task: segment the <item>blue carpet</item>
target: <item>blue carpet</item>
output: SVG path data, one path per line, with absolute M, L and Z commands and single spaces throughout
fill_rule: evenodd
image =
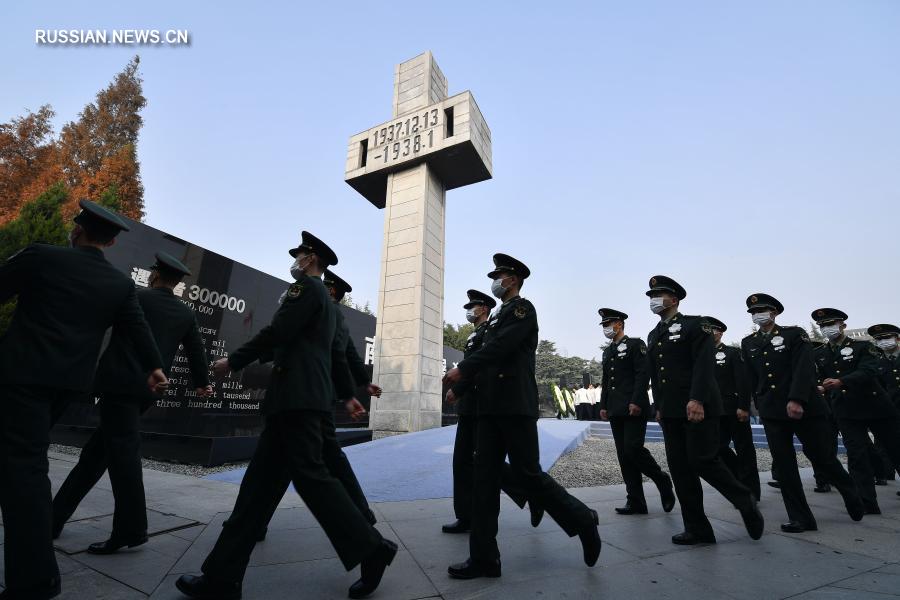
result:
M 344 448 L 369 502 L 377 502 L 452 497 L 451 465 L 456 426 L 440 428 L 390 437 Z M 590 423 L 571 420 L 541 419 L 538 423 L 541 463 L 547 471 L 562 454 L 579 446 L 589 434 Z M 208 479 L 240 484 L 245 468 L 209 475 Z

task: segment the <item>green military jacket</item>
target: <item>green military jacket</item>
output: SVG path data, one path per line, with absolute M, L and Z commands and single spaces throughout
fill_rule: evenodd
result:
M 712 336 L 704 329 L 702 317 L 677 314 L 666 322 L 661 322 L 648 334 L 648 364 L 655 405 L 663 418 L 687 418 L 686 407 L 690 399 L 703 403 L 706 418 L 717 417 L 722 414 L 721 400 L 714 376 L 714 342 Z
M 882 350 L 879 359 L 879 366 L 881 373 L 881 381 L 894 406 L 900 409 L 900 353 L 891 356 Z
M 788 420 L 787 405 L 792 400 L 804 407 L 804 417 L 824 416 L 829 411 L 823 399 L 816 391 L 816 371 L 813 356 L 813 349 L 806 332 L 801 327 L 776 325 L 769 334 L 759 331 L 742 339 L 742 350 L 750 389 L 760 416 L 765 419 Z
M 628 405 L 633 403 L 641 408 L 640 418 L 647 419 L 651 418 L 648 394 L 649 378 L 647 370 L 647 348 L 642 339 L 624 336 L 620 341 L 609 344 L 602 354 L 602 375 L 600 406 L 600 410 L 607 410 L 609 417 L 619 417 L 628 416 Z
M 750 396 L 745 365 L 741 350 L 737 348 L 720 343 L 715 349 L 715 374 L 723 404 L 723 414 L 730 417 L 735 416 L 738 409 L 750 412 Z
M 539 414 L 539 403 L 535 372 L 535 356 L 538 340 L 538 325 L 536 311 L 532 303 L 524 298 L 516 297 L 501 305 L 488 321 L 481 348 L 458 364 L 464 378 L 473 379 L 478 389 L 478 415 L 518 415 L 537 418 Z
M 477 414 L 478 400 L 479 391 L 473 379 L 465 379 L 454 385 L 452 389 L 457 399 L 457 414 L 460 416 L 473 416 Z M 485 321 L 478 325 L 468 338 L 464 350 L 464 359 L 469 357 L 479 350 L 483 346 L 484 337 L 487 327 L 488 321 Z
M 288 410 L 314 410 L 332 413 L 335 385 L 339 398 L 350 398 L 353 394 L 353 385 L 346 362 L 344 342 L 337 333 L 337 308 L 330 299 L 321 279 L 303 276 L 290 286 L 271 323 L 229 356 L 228 361 L 232 370 L 239 370 L 256 360 L 272 357 L 273 365 L 270 381 L 260 409 L 263 414 L 268 415 Z
M 842 388 L 827 391 L 835 418 L 857 419 L 900 418 L 900 413 L 890 400 L 882 384 L 879 362 L 879 350 L 868 341 L 854 340 L 846 337 L 838 344 L 825 343 L 815 350 L 816 365 L 818 369 L 819 383 L 829 378 L 840 379 L 843 384 Z

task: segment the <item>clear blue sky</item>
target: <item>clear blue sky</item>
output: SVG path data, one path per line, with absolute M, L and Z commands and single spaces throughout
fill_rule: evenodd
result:
M 447 193 L 445 319 L 460 323 L 466 288 L 489 288 L 485 274 L 496 251 L 508 252 L 529 264 L 534 274 L 523 291 L 537 306 L 542 334 L 567 353 L 591 357 L 602 342 L 596 310 L 605 305 L 629 312 L 628 332 L 644 337 L 654 323 L 644 293 L 650 274 L 670 274 L 689 290 L 683 311 L 716 315 L 731 326 L 725 340 L 736 341 L 751 328 L 743 303 L 749 292 L 771 291 L 788 307 L 781 322 L 808 325 L 810 310 L 828 304 L 845 309 L 854 328 L 877 322 L 900 322 L 897 221 L 900 207 L 900 2 L 886 1 L 709 2 L 407 2 L 225 3 L 19 2 L 0 8 L 0 122 L 51 102 L 61 123 L 71 119 L 138 52 L 148 103 L 139 149 L 149 224 L 283 278 L 301 229 L 309 229 L 331 243 L 342 258 L 337 271 L 352 283 L 357 300 L 376 300 L 383 215 L 342 181 L 347 138 L 390 117 L 393 65 L 430 48 L 448 79 L 451 93 L 472 90 L 493 132 L 494 180 Z M 34 45 L 34 28 L 189 28 L 194 43 L 182 48 L 53 48 Z

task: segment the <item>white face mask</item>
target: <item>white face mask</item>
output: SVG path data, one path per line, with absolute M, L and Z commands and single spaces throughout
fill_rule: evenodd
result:
M 893 351 L 897 346 L 897 338 L 882 338 L 876 340 L 875 343 L 877 347 L 887 351 Z
M 665 311 L 665 300 L 662 296 L 650 298 L 650 310 L 655 314 L 659 314 Z
M 467 309 L 466 315 L 466 319 L 469 323 L 473 323 L 474 324 L 477 320 L 478 316 L 477 318 L 475 311 L 476 310 L 473 306 L 473 308 Z
M 752 314 L 752 322 L 759 326 L 764 326 L 768 325 L 774 321 L 773 317 L 771 312 L 757 312 Z
M 616 334 L 614 328 L 611 326 L 604 326 L 603 329 L 603 333 L 605 337 L 609 339 L 613 339 L 614 338 Z
M 309 266 L 312 255 L 306 255 L 302 257 L 298 256 L 295 260 L 290 269 L 291 274 L 295 280 L 299 280 L 305 273 L 305 269 Z M 305 261 L 305 263 L 301 268 L 300 264 L 301 260 Z
M 499 299 L 502 299 L 506 292 L 506 288 L 502 284 L 503 278 L 500 278 L 493 280 L 491 290 L 492 294 Z
M 840 326 L 836 325 L 830 325 L 821 327 L 821 331 L 824 336 L 830 340 L 834 340 L 838 339 L 841 335 L 841 331 Z

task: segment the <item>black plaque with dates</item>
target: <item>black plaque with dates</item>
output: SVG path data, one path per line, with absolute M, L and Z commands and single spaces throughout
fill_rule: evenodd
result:
M 179 299 L 194 310 L 210 361 L 227 356 L 270 322 L 289 283 L 138 222 L 128 221 L 132 231 L 119 236 L 115 245 L 106 251 L 107 260 L 131 276 L 138 288 L 147 286 L 156 251 L 164 251 L 182 260 L 192 272 L 175 291 Z M 271 366 L 254 363 L 222 380 L 209 375 L 215 390 L 213 397 L 198 398 L 191 386 L 191 379 L 186 357 L 179 350 L 170 369 L 170 389 L 142 416 L 143 455 L 170 460 L 211 465 L 246 459 L 251 455 L 262 427 L 259 406 L 269 380 Z M 54 441 L 79 445 L 96 426 L 98 417 L 92 396 L 73 403 L 58 421 L 54 431 Z M 376 317 L 341 305 L 353 341 L 371 376 L 373 356 L 372 348 Z M 340 404 L 335 406 L 335 420 L 345 444 L 370 438 L 366 420 L 353 422 Z M 445 347 L 444 357 L 450 367 L 462 358 L 462 353 Z M 453 407 L 445 407 L 446 421 L 453 421 Z M 368 399 L 361 388 L 357 396 L 368 408 Z M 290 265 L 290 259 L 285 252 L 285 273 Z

